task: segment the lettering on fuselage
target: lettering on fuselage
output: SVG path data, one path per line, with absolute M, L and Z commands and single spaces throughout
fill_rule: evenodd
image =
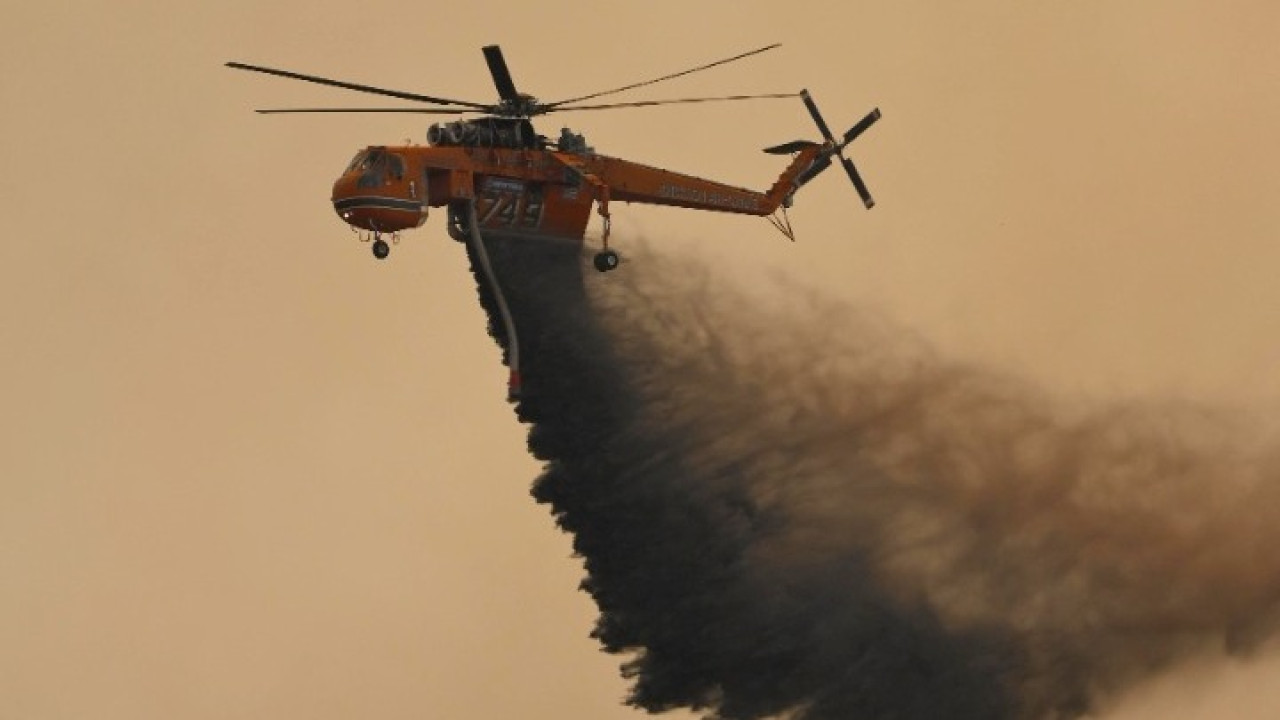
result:
M 514 194 L 518 194 L 522 193 L 525 187 L 525 183 L 520 180 L 509 178 L 490 176 L 485 181 L 483 191 L 485 195 L 505 193 Z
M 756 210 L 759 206 L 759 199 L 751 197 L 743 197 L 668 184 L 659 185 L 659 197 L 714 206 L 745 210 Z

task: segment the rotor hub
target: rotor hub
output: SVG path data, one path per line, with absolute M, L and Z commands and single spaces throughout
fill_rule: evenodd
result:
M 521 93 L 513 97 L 502 99 L 495 109 L 497 114 L 504 117 L 527 118 L 541 113 L 541 105 L 536 97 Z

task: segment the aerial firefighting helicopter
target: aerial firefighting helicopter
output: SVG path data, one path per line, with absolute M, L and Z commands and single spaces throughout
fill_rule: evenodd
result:
M 843 153 L 844 148 L 881 117 L 875 108 L 839 138 L 833 135 L 808 92 L 689 98 L 601 104 L 583 102 L 694 73 L 775 49 L 775 44 L 662 77 L 554 102 L 544 102 L 517 90 L 499 46 L 490 44 L 482 50 L 500 99 L 496 104 L 471 102 L 386 89 L 231 61 L 228 67 L 432 105 L 437 107 L 391 108 L 306 108 L 257 110 L 261 113 L 405 113 L 446 115 L 481 114 L 479 118 L 432 124 L 427 131 L 428 145 L 373 146 L 360 150 L 333 186 L 332 201 L 336 212 L 348 225 L 371 233 L 373 255 L 382 260 L 391 252 L 384 236 L 423 225 L 430 207 L 446 207 L 450 234 L 462 242 L 471 234 L 513 236 L 582 242 L 594 203 L 603 221 L 602 248 L 594 257 L 594 267 L 603 273 L 619 266 L 619 255 L 609 247 L 611 200 L 765 216 L 787 237 L 795 239 L 786 211 L 796 191 L 839 158 L 867 209 L 875 203 L 852 162 Z M 768 153 L 795 157 L 768 191 L 759 192 L 595 153 L 582 136 L 564 128 L 555 141 L 536 132 L 530 119 L 554 112 L 613 109 L 659 105 L 801 97 L 825 141 L 795 141 L 764 149 Z
M 676 73 L 548 104 L 517 90 L 499 46 L 486 46 L 482 50 L 500 99 L 496 104 L 462 101 L 363 85 L 261 66 L 228 61 L 229 67 L 437 106 L 406 108 L 305 108 L 257 110 L 261 113 L 409 113 L 446 115 L 479 114 L 479 118 L 432 124 L 427 132 L 428 145 L 373 146 L 360 150 L 333 186 L 332 201 L 336 212 L 347 224 L 370 235 L 374 257 L 385 260 L 391 249 L 384 237 L 425 223 L 429 207 L 446 207 L 450 236 L 471 245 L 496 299 L 507 339 L 508 399 L 520 397 L 519 347 L 514 320 L 488 259 L 485 240 L 490 237 L 583 243 L 593 203 L 603 221 L 601 247 L 592 264 L 602 273 L 619 267 L 619 255 L 609 247 L 611 200 L 764 216 L 789 239 L 795 236 L 786 213 L 797 190 L 832 165 L 837 156 L 867 208 L 875 203 L 844 149 L 882 116 L 875 108 L 839 138 L 833 135 L 808 92 L 706 97 L 583 105 L 587 101 L 694 73 L 775 49 L 774 44 Z M 796 140 L 764 149 L 768 153 L 794 157 L 768 191 L 760 192 L 599 154 L 580 136 L 565 127 L 555 141 L 536 132 L 530 119 L 553 112 L 612 109 L 660 105 L 800 97 L 824 138 L 823 142 Z

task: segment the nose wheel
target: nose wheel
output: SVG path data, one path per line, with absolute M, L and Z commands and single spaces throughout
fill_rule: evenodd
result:
M 618 267 L 620 260 L 618 253 L 612 250 L 604 250 L 594 255 L 594 266 L 600 272 L 607 272 Z
M 374 240 L 372 244 L 372 251 L 375 258 L 382 260 L 389 256 L 390 250 L 390 246 L 386 241 L 379 237 Z

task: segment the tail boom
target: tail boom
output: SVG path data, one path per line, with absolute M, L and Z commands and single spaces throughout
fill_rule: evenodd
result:
M 783 207 L 789 207 L 795 192 L 839 159 L 867 208 L 873 207 L 874 202 L 852 162 L 842 154 L 843 149 L 880 118 L 880 111 L 875 109 L 837 139 L 823 120 L 808 91 L 804 90 L 800 94 L 826 142 L 798 140 L 766 148 L 766 153 L 793 156 L 791 162 L 769 189 L 763 193 L 710 180 L 607 156 L 552 153 L 552 157 L 573 175 L 589 179 L 592 185 L 607 188 L 608 198 L 614 201 L 631 202 L 769 217 Z

